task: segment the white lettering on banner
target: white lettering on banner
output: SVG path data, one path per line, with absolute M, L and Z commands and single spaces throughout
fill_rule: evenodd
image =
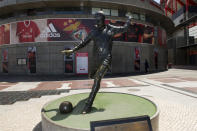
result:
M 49 38 L 47 37 L 51 38 L 54 37 L 55 38 L 60 37 L 60 32 L 59 34 L 52 23 L 51 22 L 48 26 L 48 27 L 45 28 L 45 29 L 40 35 L 41 38 Z

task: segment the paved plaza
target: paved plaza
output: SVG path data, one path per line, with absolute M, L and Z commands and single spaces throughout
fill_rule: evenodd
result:
M 107 77 L 102 80 L 101 87 L 100 91 L 111 92 L 117 92 L 128 93 L 137 95 L 145 97 L 153 101 L 158 105 L 160 113 L 159 122 L 159 131 L 197 131 L 197 70 L 181 69 L 168 69 L 170 70 L 158 73 L 146 74 L 131 76 L 119 76 Z M 89 92 L 91 87 L 93 83 L 93 80 L 86 79 L 86 77 L 61 77 L 27 76 L 29 77 L 21 76 L 8 76 L 0 76 L 0 131 L 41 131 L 41 110 L 44 104 L 52 100 L 65 96 L 73 94 L 85 92 Z

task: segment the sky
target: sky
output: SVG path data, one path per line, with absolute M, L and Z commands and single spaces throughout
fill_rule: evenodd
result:
M 160 0 L 153 0 L 156 1 L 158 3 L 160 3 Z

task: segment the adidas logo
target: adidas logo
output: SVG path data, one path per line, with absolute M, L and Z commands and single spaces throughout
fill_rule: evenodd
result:
M 60 32 L 59 34 L 52 23 L 51 22 L 48 26 L 48 27 L 45 28 L 45 29 L 40 35 L 41 38 L 49 38 L 56 37 L 54 38 L 60 37 Z

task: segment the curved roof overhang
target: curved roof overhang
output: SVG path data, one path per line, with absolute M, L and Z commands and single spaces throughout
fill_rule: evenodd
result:
M 174 24 L 170 18 L 165 16 L 165 15 L 158 12 L 140 7 L 134 5 L 121 3 L 111 2 L 96 1 L 82 0 L 68 0 L 64 1 L 60 0 L 54 0 L 46 1 L 47 0 L 43 1 L 27 2 L 25 3 L 15 4 L 7 6 L 1 7 L 0 10 L 0 15 L 6 14 L 19 11 L 19 10 L 28 9 L 38 8 L 57 7 L 78 7 L 82 6 L 87 7 L 98 7 L 119 9 L 131 11 L 136 12 L 141 12 L 146 14 L 155 22 L 159 25 L 163 27 L 167 32 L 171 34 L 173 32 L 174 28 Z

